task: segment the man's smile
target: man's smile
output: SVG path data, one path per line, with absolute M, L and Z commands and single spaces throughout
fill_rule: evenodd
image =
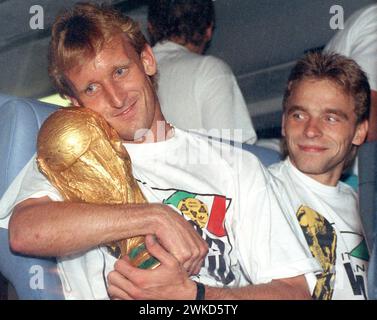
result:
M 326 151 L 328 148 L 322 146 L 312 145 L 307 145 L 299 144 L 298 146 L 300 150 L 305 151 L 303 152 L 316 153 L 320 153 Z
M 113 115 L 113 117 L 128 117 L 132 115 L 131 113 L 135 110 L 135 106 L 138 100 L 139 99 L 133 99 L 128 105 L 124 107 L 118 112 Z

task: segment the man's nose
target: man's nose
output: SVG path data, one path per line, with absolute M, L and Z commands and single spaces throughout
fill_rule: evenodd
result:
M 113 84 L 109 84 L 106 88 L 108 99 L 111 106 L 111 107 L 116 108 L 122 108 L 127 98 L 127 92 L 123 89 L 118 86 Z
M 320 125 L 319 120 L 311 118 L 311 119 L 308 120 L 306 124 L 304 134 L 309 138 L 314 138 L 322 135 L 322 131 Z

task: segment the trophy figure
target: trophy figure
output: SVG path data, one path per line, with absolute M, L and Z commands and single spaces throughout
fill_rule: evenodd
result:
M 131 160 L 116 131 L 97 113 L 87 108 L 81 107 L 69 107 L 60 109 L 49 116 L 40 129 L 37 142 L 37 163 L 40 170 L 60 193 L 65 201 L 99 204 L 120 204 L 143 203 L 147 202 L 135 179 L 132 174 Z M 149 254 L 145 247 L 144 236 L 139 236 L 122 240 L 106 245 L 110 253 L 117 258 L 127 255 L 130 259 L 132 265 L 143 269 L 156 268 L 160 263 Z

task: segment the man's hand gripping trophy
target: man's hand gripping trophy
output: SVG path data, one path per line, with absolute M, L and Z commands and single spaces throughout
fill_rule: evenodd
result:
M 143 203 L 147 202 L 132 174 L 131 160 L 116 131 L 98 114 L 88 108 L 78 107 L 61 108 L 48 117 L 40 129 L 37 144 L 37 163 L 40 170 L 60 193 L 66 201 L 99 204 L 124 204 Z M 159 263 L 155 258 L 151 257 L 146 249 L 143 235 L 118 241 L 107 245 L 111 254 L 118 258 L 129 256 L 132 265 L 145 269 L 158 267 Z

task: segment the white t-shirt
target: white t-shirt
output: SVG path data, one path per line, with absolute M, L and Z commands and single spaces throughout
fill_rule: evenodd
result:
M 352 188 L 341 182 L 335 187 L 322 184 L 301 172 L 288 159 L 269 167 L 269 171 L 277 178 L 277 182 L 280 186 L 278 193 L 278 197 L 284 206 L 285 202 L 289 207 L 293 207 L 292 217 L 297 217 L 296 222 L 300 221 L 302 231 L 314 256 L 317 256 L 325 272 L 328 271 L 321 280 L 317 280 L 317 286 L 312 297 L 323 299 L 366 299 L 366 274 L 369 257 L 358 211 L 357 195 Z M 282 191 L 284 185 L 286 192 Z
M 330 52 L 336 52 L 351 58 L 355 60 L 368 75 L 369 83 L 372 89 L 373 90 L 377 91 L 377 4 L 373 4 L 357 11 L 346 21 L 344 29 L 338 31 L 325 48 L 325 51 Z
M 283 215 L 271 187 L 272 179 L 255 156 L 240 149 L 176 129 L 174 137 L 162 142 L 146 144 L 125 144 L 131 157 L 134 175 L 149 202 L 165 203 L 176 209 L 177 213 L 190 221 L 209 245 L 209 251 L 199 275 L 193 278 L 211 286 L 241 286 L 268 282 L 274 279 L 285 278 L 306 274 L 310 288 L 315 282 L 313 272 L 320 269 L 318 263 L 312 257 L 305 244 L 298 242 L 295 235 L 299 230 L 294 220 Z M 86 253 L 59 259 L 58 265 L 63 282 L 65 294 L 68 299 L 107 299 L 107 294 L 104 280 L 109 271 L 113 269 L 115 259 L 102 248 L 95 248 Z M 14 202 L 9 202 L 4 205 L 9 213 L 16 204 L 28 198 L 47 195 L 53 200 L 61 200 L 60 195 L 38 171 L 35 162 L 31 160 L 21 183 L 14 182 L 18 188 L 11 191 L 18 195 Z
M 218 137 L 222 136 L 227 139 L 254 144 L 257 138 L 255 131 L 245 102 L 234 75 L 229 67 L 221 60 L 212 56 L 205 56 L 193 53 L 183 46 L 169 41 L 156 43 L 153 49 L 157 62 L 159 74 L 158 83 L 158 94 L 163 114 L 167 120 L 175 126 L 182 129 L 204 129 L 208 135 Z

